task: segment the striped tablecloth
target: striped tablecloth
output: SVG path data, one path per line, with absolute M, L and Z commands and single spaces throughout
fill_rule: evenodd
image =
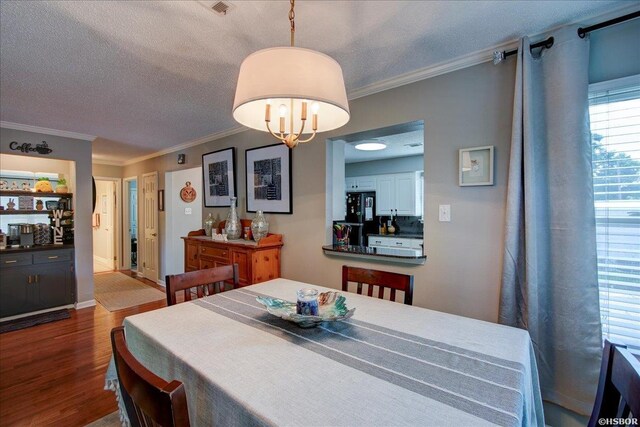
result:
M 166 380 L 177 379 L 185 383 L 192 426 L 220 425 L 347 426 L 399 425 L 428 426 L 477 426 L 488 425 L 515 426 L 544 425 L 541 398 L 530 338 L 526 331 L 349 293 L 346 305 L 357 308 L 354 317 L 346 322 L 326 323 L 316 328 L 304 329 L 270 315 L 255 299 L 260 294 L 294 301 L 296 290 L 310 285 L 283 278 L 125 318 L 126 340 L 133 354 L 146 366 Z

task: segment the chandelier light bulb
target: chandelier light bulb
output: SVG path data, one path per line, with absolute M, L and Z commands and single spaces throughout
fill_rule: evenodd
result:
M 285 117 L 287 113 L 287 106 L 285 104 L 281 104 L 279 107 L 279 113 L 280 117 Z
M 311 109 L 313 114 L 317 114 L 320 108 L 320 104 L 317 102 L 313 102 L 311 106 Z

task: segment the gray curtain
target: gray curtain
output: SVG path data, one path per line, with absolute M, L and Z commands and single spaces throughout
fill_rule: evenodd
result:
M 508 184 L 505 238 L 499 319 L 500 323 L 529 330 L 535 351 L 543 398 L 582 414 L 590 414 L 597 386 L 601 350 L 601 329 L 599 309 L 590 138 L 588 110 L 588 75 L 589 41 L 576 36 L 576 28 L 566 27 L 554 33 L 555 44 L 538 57 L 530 53 L 530 44 L 527 38 L 521 40 L 518 52 Z

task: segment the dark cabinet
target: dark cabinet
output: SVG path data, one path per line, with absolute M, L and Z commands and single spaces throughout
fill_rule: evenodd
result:
M 73 304 L 75 300 L 75 279 L 73 259 L 73 249 L 46 250 L 30 253 L 0 254 L 0 317 L 6 317 Z

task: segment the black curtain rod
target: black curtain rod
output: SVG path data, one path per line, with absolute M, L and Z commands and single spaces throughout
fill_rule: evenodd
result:
M 554 37 L 550 37 L 545 40 L 530 45 L 530 49 L 532 50 L 540 47 L 544 49 L 544 48 L 548 49 L 552 47 L 554 43 Z M 504 59 L 505 58 L 512 55 L 516 54 L 518 51 L 518 49 L 516 49 L 506 52 L 506 50 L 503 54 Z
M 590 32 L 614 25 L 630 20 L 635 19 L 640 17 L 640 10 L 632 13 L 597 24 L 591 26 L 578 28 L 577 33 L 580 38 L 584 38 Z M 547 39 L 530 45 L 531 50 L 538 48 L 548 49 L 552 47 L 555 39 L 552 36 Z M 507 57 L 517 53 L 519 49 L 515 49 L 510 51 L 494 52 L 494 63 L 497 64 Z
M 577 30 L 578 36 L 583 39 L 587 34 L 593 31 L 597 30 L 620 23 L 633 19 L 640 17 L 640 10 L 632 13 L 616 18 L 597 24 L 583 28 L 582 27 Z

